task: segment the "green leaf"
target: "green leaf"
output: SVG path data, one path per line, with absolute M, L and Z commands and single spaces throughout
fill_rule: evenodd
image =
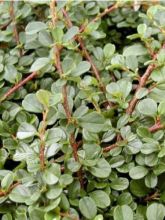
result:
M 148 52 L 146 48 L 140 44 L 135 44 L 131 46 L 130 46 L 125 49 L 124 50 L 123 55 L 126 56 L 133 56 L 131 55 L 135 56 L 139 56 L 148 54 Z
M 22 103 L 23 108 L 27 111 L 37 113 L 42 113 L 44 110 L 43 106 L 41 104 L 38 100 L 35 94 L 30 94 L 26 95 Z
M 43 210 L 40 208 L 30 206 L 28 211 L 29 213 L 30 219 L 39 220 L 45 220 L 44 217 L 44 210 Z
M 119 129 L 123 127 L 125 127 L 123 126 L 127 124 L 129 120 L 129 116 L 126 114 L 122 116 L 121 116 L 117 122 L 117 128 Z
M 151 79 L 157 82 L 164 82 L 165 80 L 165 76 L 164 71 L 165 73 L 165 67 L 163 66 L 164 67 L 160 67 L 153 70 L 151 75 Z
M 165 113 L 165 101 L 164 101 L 160 102 L 160 103 L 158 107 L 158 111 L 159 115 L 164 115 Z
M 67 174 L 63 174 L 60 178 L 59 183 L 60 181 L 60 184 L 64 186 L 69 185 L 73 182 L 73 177 L 71 175 Z
M 58 185 L 54 185 L 52 189 L 51 187 L 46 193 L 46 197 L 51 200 L 54 199 L 58 198 L 62 192 L 62 187 L 61 187 Z
M 72 40 L 75 35 L 79 33 L 79 28 L 77 26 L 73 26 L 64 34 L 63 39 L 63 41 L 66 42 Z
M 133 179 L 140 179 L 144 177 L 148 173 L 148 169 L 146 167 L 142 166 L 138 166 L 131 168 L 131 170 L 129 172 L 130 177 Z
M 156 103 L 153 99 L 147 98 L 139 102 L 137 108 L 140 113 L 144 115 L 151 116 L 155 116 L 157 112 L 157 105 Z
M 80 118 L 88 112 L 88 107 L 84 105 L 81 105 L 81 106 L 77 108 L 75 112 L 73 114 L 74 117 L 79 118 Z
M 117 199 L 117 203 L 120 205 L 127 205 L 131 204 L 131 203 L 133 199 L 131 193 L 127 192 L 124 192 L 118 196 Z
M 23 185 L 19 185 L 17 186 L 13 189 L 9 195 L 10 200 L 14 201 L 12 202 L 21 203 L 26 203 L 26 202 L 31 196 L 31 194 L 28 188 Z
M 45 108 L 48 108 L 49 106 L 49 102 L 51 94 L 49 91 L 40 89 L 40 90 L 37 91 L 36 96 L 36 97 L 40 103 L 44 105 Z
M 57 183 L 59 179 L 53 172 L 53 171 L 49 169 L 50 170 L 45 170 L 43 174 L 43 178 L 46 183 L 46 184 L 51 185 L 53 185 Z
M 152 188 L 156 187 L 158 180 L 157 176 L 155 174 L 151 173 L 149 173 L 145 178 L 145 184 L 148 188 Z
M 70 158 L 69 160 L 68 158 L 67 165 L 68 169 L 72 172 L 73 172 L 73 173 L 78 171 L 80 169 L 81 165 L 77 160 L 76 162 L 74 158 Z
M 148 143 L 143 144 L 141 150 L 142 153 L 145 154 L 150 154 L 154 152 L 159 151 L 159 145 L 153 141 L 152 142 L 152 138 L 151 141 Z
M 96 220 L 103 220 L 103 215 L 100 214 L 98 215 L 93 219 Z
M 139 26 L 138 24 L 137 30 L 140 35 L 144 36 L 147 30 L 147 25 L 145 24 L 140 24 Z
M 110 158 L 109 162 L 111 166 L 111 168 L 115 168 L 119 167 L 124 164 L 125 160 L 123 156 L 121 155 L 116 155 L 118 156 L 114 156 L 111 160 Z
M 115 45 L 114 45 L 110 43 L 109 43 L 105 45 L 103 50 L 105 58 L 108 59 L 115 53 Z
M 93 199 L 89 197 L 82 197 L 84 198 L 80 199 L 79 204 L 79 208 L 83 216 L 88 219 L 92 219 L 96 216 L 97 212 L 96 204 L 95 203 Z
M 6 213 L 8 214 L 5 214 L 2 216 L 2 220 L 13 220 L 12 215 L 10 213 Z
M 164 49 L 161 49 L 158 54 L 157 57 L 157 58 L 159 65 L 163 65 L 165 61 L 165 53 Z
M 47 212 L 49 213 L 45 213 L 44 218 L 44 220 L 59 220 L 62 218 L 60 216 L 55 214 L 52 212 Z
M 109 177 L 109 176 L 111 172 L 111 168 L 109 164 L 104 158 L 100 158 L 97 162 L 97 165 L 94 167 L 89 168 L 89 171 L 95 176 L 99 178 L 105 178 Z
M 130 185 L 130 189 L 132 194 L 138 197 L 143 197 L 147 195 L 149 193 L 150 189 L 146 187 L 143 179 L 139 179 L 141 180 L 131 180 Z
M 135 98 L 140 99 L 147 95 L 148 93 L 148 89 L 146 88 L 141 88 L 137 91 L 136 96 L 137 97 Z
M 58 142 L 58 141 L 63 140 L 66 138 L 66 135 L 64 131 L 60 128 L 50 128 L 52 129 L 48 129 L 46 133 L 46 138 L 45 140 L 47 145 L 51 145 Z
M 14 177 L 12 173 L 8 173 L 2 180 L 1 183 L 1 187 L 6 190 L 8 189 L 13 182 L 14 181 Z
M 97 191 L 94 191 L 89 194 L 90 196 L 94 201 L 97 207 L 101 208 L 105 208 L 109 206 L 110 206 L 110 199 L 108 195 L 104 191 L 100 190 L 95 190 Z
M 91 66 L 91 64 L 87 61 L 82 61 L 77 65 L 76 69 L 74 69 L 71 73 L 72 76 L 78 76 L 82 75 L 82 74 L 87 72 L 87 70 L 88 72 Z
M 53 106 L 55 106 L 59 103 L 63 101 L 62 100 L 63 97 L 61 93 L 56 93 L 58 94 L 54 94 L 50 95 L 49 102 L 49 106 L 55 107 Z
M 146 217 L 147 215 L 147 220 L 153 220 L 157 219 L 159 220 L 163 220 L 165 216 L 165 209 L 164 205 L 156 203 L 154 203 L 150 205 L 147 207 Z
M 115 130 L 113 129 L 111 130 L 107 131 L 109 132 L 104 133 L 103 137 L 102 138 L 102 142 L 108 142 L 114 139 L 116 135 Z
M 138 60 L 136 56 L 132 55 L 130 56 L 126 56 L 126 64 L 128 68 L 134 71 L 136 71 L 138 67 Z
M 128 220 L 133 220 L 133 212 L 131 208 L 127 205 L 123 205 L 121 206 L 117 206 L 114 210 L 114 220 L 126 220 L 130 219 Z
M 5 80 L 11 82 L 9 83 L 14 83 L 18 81 L 19 79 L 19 75 L 16 68 L 15 69 L 14 65 L 6 65 L 5 67 L 5 71 L 4 78 Z
M 61 43 L 62 41 L 63 36 L 64 34 L 62 28 L 57 26 L 58 27 L 56 27 L 52 30 L 52 34 L 53 38 L 54 39 L 56 43 Z
M 105 121 L 104 117 L 100 114 L 96 112 L 92 112 L 90 113 L 89 113 L 80 118 L 79 121 L 81 126 L 91 132 L 96 133 L 100 132 L 103 129 Z
M 54 143 L 52 144 L 47 148 L 46 153 L 46 157 L 48 158 L 53 156 L 56 155 L 61 148 L 61 144 L 58 143 Z
M 129 185 L 129 183 L 128 179 L 120 177 L 115 179 L 111 182 L 110 187 L 113 189 L 119 191 L 127 189 Z
M 50 59 L 45 57 L 41 57 L 43 58 L 37 58 L 33 64 L 32 65 L 30 69 L 30 72 L 38 71 L 45 67 L 50 63 Z
M 39 32 L 39 34 L 38 39 L 41 44 L 42 45 L 46 47 L 50 47 L 53 42 L 52 41 L 51 37 L 49 33 L 45 31 L 43 31 Z
M 149 131 L 147 127 L 146 127 L 141 126 L 137 128 L 137 134 L 141 137 L 145 138 L 146 137 L 150 138 L 151 137 L 151 133 Z
M 33 137 L 37 132 L 34 126 L 25 122 L 23 122 L 19 127 L 17 133 L 17 138 L 22 140 L 23 139 L 30 138 L 28 137 Z
M 29 22 L 28 25 L 27 25 L 25 30 L 26 34 L 31 35 L 39 32 L 40 31 L 47 29 L 47 25 L 45 23 L 37 21 L 32 21 L 34 22 Z
M 132 84 L 128 80 L 122 79 L 118 81 L 116 82 L 118 83 L 111 82 L 113 83 L 108 84 L 106 87 L 106 89 L 109 94 L 108 93 L 108 98 L 110 98 L 110 100 L 114 101 L 114 100 L 119 98 L 120 100 L 122 96 L 123 99 L 126 99 L 127 95 L 128 96 L 132 89 Z

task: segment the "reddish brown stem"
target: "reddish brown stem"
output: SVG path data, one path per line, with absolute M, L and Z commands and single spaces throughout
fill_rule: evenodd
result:
M 83 56 L 88 60 L 91 65 L 91 68 L 99 84 L 100 88 L 100 89 L 104 94 L 106 90 L 104 85 L 103 84 L 101 79 L 100 74 L 90 55 L 87 49 L 86 48 L 82 38 L 81 37 L 77 35 L 75 38 L 75 40 L 79 43 L 83 53 Z M 69 28 L 73 26 L 72 22 L 65 9 L 62 9 L 64 15 L 66 19 L 67 24 Z M 112 106 L 112 104 L 108 101 L 109 106 Z
M 118 3 L 115 4 L 107 8 L 101 13 L 98 15 L 93 19 L 86 25 L 82 25 L 82 26 L 79 31 L 80 33 L 83 32 L 88 25 L 97 21 L 106 15 L 110 13 L 116 9 L 118 8 Z
M 77 148 L 78 147 L 74 137 L 74 133 L 73 132 L 70 136 L 70 143 L 72 147 L 73 151 L 73 154 L 76 161 L 78 161 Z
M 68 123 L 70 123 L 72 115 L 71 117 L 71 113 L 69 107 L 68 100 L 67 91 L 67 87 L 65 84 L 62 89 L 63 96 L 64 100 L 63 101 L 63 105 L 65 112 L 65 113 L 67 117 Z
M 149 65 L 147 69 L 146 70 L 146 71 L 142 77 L 140 78 L 139 83 L 139 84 L 133 97 L 129 104 L 129 105 L 126 111 L 127 113 L 127 114 L 131 115 L 135 108 L 136 104 L 138 101 L 137 97 L 136 96 L 137 92 L 143 87 L 144 87 L 147 81 L 147 80 L 151 74 L 155 67 L 156 66 L 152 64 L 150 65 Z
M 33 78 L 37 76 L 37 72 L 32 72 L 29 76 L 24 79 L 17 84 L 6 92 L 0 100 L 2 102 L 3 101 L 12 94 L 25 84 L 29 81 L 33 79 Z
M 84 55 L 89 62 L 90 62 L 91 66 L 92 69 L 95 75 L 97 80 L 98 80 L 99 84 L 101 82 L 100 75 L 100 74 L 92 60 L 87 50 L 81 37 L 77 36 L 76 39 L 76 40 L 80 45 L 84 53 Z M 62 10 L 64 15 L 65 16 L 68 27 L 71 28 L 73 25 L 71 20 L 69 16 L 68 15 L 68 14 L 65 9 Z
M 70 143 L 72 147 L 73 151 L 73 153 L 75 161 L 76 161 L 80 160 L 78 158 L 77 150 L 79 145 L 78 142 L 77 144 L 74 136 L 74 134 L 73 132 L 70 136 Z M 84 186 L 83 177 L 82 173 L 82 169 L 80 167 L 80 169 L 77 173 L 77 177 L 78 176 L 82 189 Z
M 118 146 L 116 142 L 115 144 L 113 144 L 109 146 L 104 148 L 103 151 L 104 152 L 108 152 L 117 147 Z
M 1 189 L 0 190 L 0 197 L 2 197 L 8 195 L 14 188 L 20 184 L 20 182 L 15 182 L 17 183 L 12 184 L 7 191 L 5 191 Z
M 58 45 L 54 45 L 54 52 L 55 66 L 61 78 L 63 75 L 63 71 L 60 58 L 61 49 L 63 49 Z M 67 88 L 65 84 L 62 89 L 63 98 L 64 100 L 63 105 L 65 112 L 68 122 L 70 122 L 71 117 L 71 113 L 69 107 L 67 95 Z M 53 27 L 55 26 L 58 19 L 57 14 L 57 13 L 55 5 L 56 1 L 54 0 L 52 0 L 50 3 L 50 7 L 52 19 L 52 23 Z
M 154 64 L 150 64 L 147 68 L 143 76 L 141 78 L 140 76 L 139 84 L 131 101 L 130 102 L 128 107 L 126 111 L 127 114 L 131 115 L 135 108 L 138 101 L 137 97 L 136 96 L 136 95 L 142 87 L 143 88 L 146 85 L 147 81 L 150 76 L 152 72 L 156 67 L 156 65 Z M 153 56 L 153 60 L 154 62 L 157 58 L 157 55 L 159 52 Z M 164 43 L 161 49 L 165 49 L 165 45 Z
M 100 74 L 97 68 L 93 62 L 92 59 L 89 54 L 87 50 L 81 37 L 77 37 L 77 41 L 78 41 L 83 51 L 85 58 L 90 62 L 91 66 L 92 69 L 95 75 L 98 82 L 101 83 L 101 87 L 103 87 L 103 86 L 101 82 Z
M 68 122 L 69 124 L 71 117 L 71 113 L 69 107 L 67 93 L 67 87 L 65 84 L 62 89 L 63 99 L 64 99 L 63 104 L 63 105 L 65 112 Z M 60 50 L 61 50 L 59 46 L 57 45 L 55 45 L 54 48 L 55 64 L 56 67 L 60 76 L 62 77 L 63 75 L 63 71 L 60 58 Z
M 60 58 L 61 49 L 62 49 L 59 45 L 55 45 L 54 47 L 54 51 L 55 65 L 58 72 L 61 78 L 64 75 L 63 71 Z M 70 123 L 72 116 L 71 112 L 70 112 L 68 100 L 67 89 L 67 85 L 65 84 L 62 89 L 63 99 L 63 105 L 64 109 L 68 122 L 69 123 Z M 69 140 L 73 150 L 73 155 L 75 159 L 75 161 L 78 161 L 77 146 L 78 148 L 74 135 L 74 133 L 73 132 L 70 136 L 70 140 Z M 57 16 L 57 14 L 55 6 L 56 1 L 54 0 L 52 0 L 50 4 L 51 13 L 52 17 L 52 22 L 53 26 L 55 26 L 58 19 Z M 83 188 L 83 181 L 81 168 L 77 173 L 77 175 L 79 179 L 81 185 Z
M 149 128 L 149 130 L 151 133 L 155 132 L 164 128 L 164 124 L 163 126 L 159 120 L 158 122 L 157 122 L 152 126 Z
M 44 153 L 45 149 L 45 133 L 47 125 L 46 121 L 47 117 L 48 111 L 47 109 L 44 113 L 43 111 L 43 118 L 41 131 L 39 133 L 40 140 L 41 142 L 39 155 L 40 161 L 40 166 L 41 170 L 44 170 L 45 166 L 45 157 Z
M 20 44 L 19 35 L 17 28 L 15 16 L 14 7 L 14 2 L 15 1 L 11 0 L 10 5 L 10 14 L 13 24 L 13 32 L 15 40 L 17 44 L 17 46 Z M 23 54 L 23 52 L 21 48 L 19 50 L 20 56 L 24 55 Z
M 115 148 L 119 146 L 119 142 L 121 141 L 121 137 L 122 136 L 118 135 L 117 140 L 117 142 L 111 145 L 104 148 L 103 147 L 103 152 L 108 152 Z M 157 121 L 154 125 L 149 128 L 149 131 L 153 133 L 164 128 L 164 124 L 163 126 L 160 121 Z
M 43 171 L 45 168 L 45 158 L 44 154 L 45 146 L 43 142 L 40 147 L 39 157 L 40 159 L 40 169 Z
M 73 25 L 71 20 L 66 10 L 64 9 L 62 9 L 62 12 L 65 18 L 66 18 L 65 22 L 66 21 L 68 27 L 71 28 Z

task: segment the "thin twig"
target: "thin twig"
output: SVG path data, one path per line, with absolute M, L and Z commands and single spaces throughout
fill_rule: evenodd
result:
M 45 148 L 45 133 L 47 125 L 46 121 L 48 112 L 48 111 L 47 109 L 44 113 L 43 111 L 43 118 L 41 131 L 39 133 L 40 140 L 41 142 L 39 155 L 40 161 L 40 166 L 41 170 L 44 170 L 45 166 L 45 154 L 44 156 Z
M 114 144 L 113 144 L 107 147 L 103 148 L 103 152 L 108 152 L 117 147 L 119 145 L 116 143 Z
M 127 113 L 127 114 L 131 115 L 135 108 L 138 101 L 137 97 L 136 96 L 136 95 L 140 90 L 141 89 L 146 85 L 147 81 L 150 76 L 152 72 L 156 67 L 156 65 L 152 63 L 152 64 L 149 65 L 146 70 L 142 77 L 140 77 L 138 86 L 132 99 L 130 102 L 128 107 L 126 111 Z M 153 56 L 153 60 L 154 62 L 157 58 L 157 56 L 159 52 Z M 165 45 L 164 43 L 161 49 L 165 49 Z
M 155 67 L 155 65 L 154 64 L 150 64 L 146 70 L 146 71 L 142 77 L 140 78 L 139 83 L 139 84 L 132 99 L 130 102 L 128 107 L 126 111 L 127 114 L 131 115 L 135 108 L 137 101 L 138 103 L 138 97 L 137 99 L 136 95 L 140 90 L 142 88 L 145 86 L 147 80 L 151 74 Z
M 79 43 L 83 53 L 83 56 L 88 60 L 91 65 L 91 68 L 99 84 L 100 90 L 105 94 L 106 89 L 105 88 L 104 84 L 103 84 L 101 79 L 100 74 L 90 55 L 87 49 L 86 48 L 82 38 L 81 37 L 77 35 L 75 38 L 75 40 Z M 69 28 L 73 26 L 72 22 L 68 14 L 65 9 L 62 9 L 63 15 L 65 16 L 66 20 L 66 22 Z M 112 104 L 109 100 L 107 105 L 112 106 Z
M 160 121 L 157 121 L 154 125 L 149 128 L 149 130 L 151 133 L 155 132 L 164 128 L 164 124 L 163 126 Z
M 22 80 L 17 84 L 6 92 L 0 100 L 1 103 L 3 101 L 16 91 L 25 84 L 29 81 L 33 79 L 33 78 L 37 76 L 37 72 L 32 72 L 31 74 L 24 79 Z
M 79 31 L 81 34 L 83 32 L 88 25 L 93 23 L 97 21 L 106 15 L 110 13 L 119 7 L 119 4 L 117 3 L 107 8 L 101 13 L 99 14 L 87 24 L 86 25 L 82 25 L 82 26 Z
M 17 28 L 15 16 L 14 9 L 14 2 L 15 1 L 11 0 L 10 5 L 10 15 L 12 20 L 13 26 L 13 32 L 15 40 L 17 44 L 18 47 L 20 45 L 19 34 Z M 21 48 L 19 50 L 20 56 L 24 55 L 23 54 L 23 52 Z
M 63 105 L 64 109 L 67 119 L 68 123 L 72 122 L 71 121 L 72 115 L 69 108 L 68 98 L 67 91 L 67 85 L 65 84 L 62 89 L 63 99 Z M 62 48 L 59 46 L 61 45 L 54 45 L 54 51 L 55 65 L 58 72 L 61 78 L 62 76 L 63 78 L 63 71 L 60 58 L 61 50 Z M 50 8 L 52 19 L 52 25 L 55 26 L 58 19 L 55 5 L 56 1 L 54 0 L 52 0 L 50 3 Z M 73 153 L 75 161 L 78 161 L 77 146 L 76 139 L 75 141 L 74 133 L 71 133 L 69 140 L 73 150 Z M 81 168 L 77 173 L 77 175 L 79 179 L 81 185 L 83 188 L 83 180 Z
M 61 49 L 60 46 L 55 44 L 54 47 L 54 52 L 55 66 L 61 78 L 63 75 L 63 71 L 60 58 Z M 68 122 L 70 122 L 71 116 L 71 115 L 68 102 L 67 93 L 67 88 L 65 84 L 62 89 L 62 92 L 64 101 L 63 106 L 65 111 L 66 117 L 67 115 Z M 50 3 L 50 8 L 52 19 L 52 23 L 53 27 L 55 26 L 58 18 L 57 15 L 56 7 L 55 6 L 56 2 L 57 1 L 53 0 Z
M 15 182 L 17 183 L 12 184 L 7 191 L 6 191 L 2 189 L 0 189 L 0 197 L 2 197 L 8 195 L 16 186 L 20 185 L 20 182 Z
M 92 69 L 95 75 L 98 82 L 101 83 L 101 81 L 100 74 L 92 60 L 87 50 L 81 37 L 77 36 L 76 39 L 80 45 L 84 53 L 84 55 L 89 62 L 90 62 L 91 66 Z M 66 19 L 66 21 L 69 29 L 70 28 L 73 26 L 73 25 L 71 20 L 68 14 L 65 9 L 62 9 L 62 11 Z

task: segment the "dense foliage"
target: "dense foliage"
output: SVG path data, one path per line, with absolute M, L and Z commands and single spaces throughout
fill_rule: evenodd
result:
M 1 182 L 0 195 L 0 211 L 2 220 L 77 220 L 82 219 L 101 220 L 105 219 L 114 220 L 163 220 L 165 215 L 165 135 L 164 131 L 165 121 L 165 1 L 129 1 L 125 0 L 111 1 L 71 1 L 48 1 L 42 0 L 10 1 L 0 0 L 0 144 L 0 178 Z

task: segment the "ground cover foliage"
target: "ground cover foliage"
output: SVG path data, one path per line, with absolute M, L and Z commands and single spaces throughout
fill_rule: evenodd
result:
M 159 1 L 46 1 L 42 0 L 20 1 L 1 1 L 0 1 L 0 143 L 0 178 L 1 182 L 0 195 L 0 211 L 2 220 L 71 220 L 86 219 L 101 220 L 105 219 L 114 220 L 163 220 L 165 215 L 165 143 L 164 139 L 165 113 L 165 1 Z

